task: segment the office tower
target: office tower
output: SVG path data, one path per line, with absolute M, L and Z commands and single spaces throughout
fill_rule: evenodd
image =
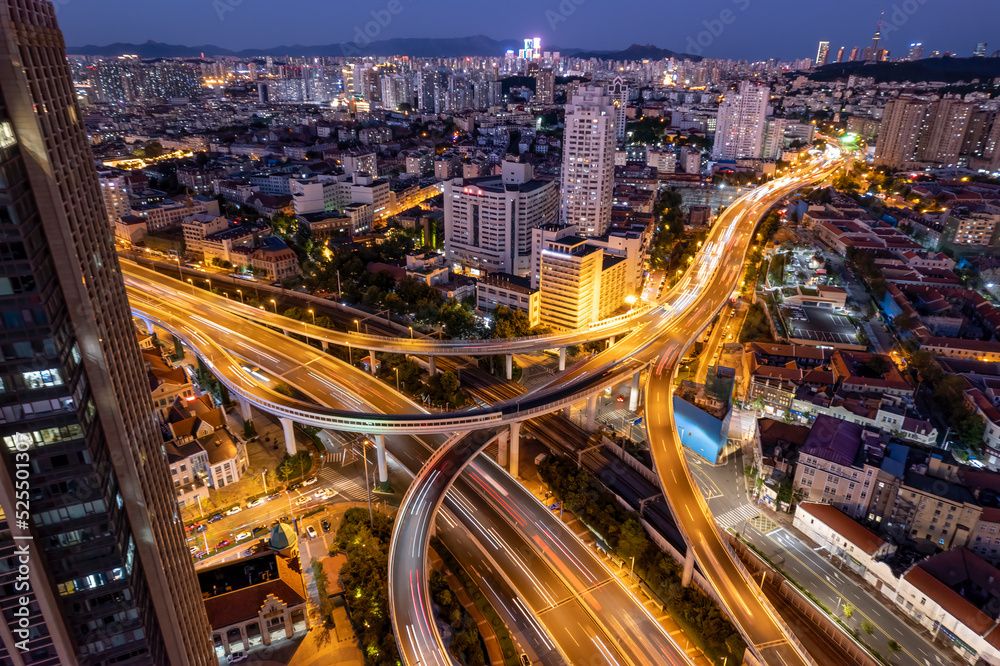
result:
M 370 68 L 360 71 L 361 87 L 361 92 L 363 99 L 373 106 L 380 105 L 382 101 L 379 83 L 379 71 L 373 68 Z
M 968 125 L 962 143 L 960 155 L 967 156 L 982 156 L 986 145 L 988 136 L 997 114 L 993 111 L 985 110 L 973 110 L 969 117 Z
M 920 60 L 923 56 L 923 47 L 922 43 L 911 43 L 909 50 L 908 59 L 912 61 Z
M 973 54 L 974 57 L 986 57 L 987 53 L 987 43 L 983 42 L 977 44 Z
M 563 158 L 561 177 L 561 219 L 564 225 L 576 225 L 584 235 L 602 235 L 610 224 L 614 179 L 614 162 L 616 130 L 616 110 L 606 88 L 593 86 L 581 86 L 578 93 L 566 104 Z
M 718 160 L 732 160 L 744 158 L 757 158 L 761 154 L 766 113 L 770 95 L 770 87 L 757 85 L 747 81 L 741 81 L 738 93 L 727 93 L 724 101 L 719 106 L 713 150 L 713 157 Z
M 130 208 L 128 194 L 128 188 L 124 172 L 116 170 L 100 170 L 98 175 L 105 211 L 109 224 L 112 228 L 120 217 L 130 214 Z
M 815 61 L 816 66 L 821 66 L 827 64 L 829 56 L 829 41 L 820 41 Z
M 855 46 L 851 51 L 849 61 L 853 62 L 858 60 L 859 52 L 859 47 Z
M 96 69 L 96 91 L 101 102 L 119 104 L 142 102 L 146 100 L 163 100 L 196 96 L 200 92 L 201 86 L 198 71 L 186 64 L 162 60 L 157 62 L 142 62 L 132 56 L 124 56 L 99 63 Z
M 844 58 L 845 48 L 847 48 L 843 46 L 841 47 L 840 47 L 837 53 L 836 60 L 837 63 L 842 63 Z
M 554 103 L 554 98 L 555 76 L 551 69 L 543 69 L 538 71 L 535 77 L 536 88 L 535 93 L 535 103 L 542 105 L 550 105 Z
M 958 160 L 974 105 L 955 98 L 944 98 L 932 104 L 927 115 L 918 145 L 917 157 L 918 161 L 936 163 L 944 167 L 958 167 Z
M 4 38 L 0 60 L 0 197 L 4 242 L 0 262 L 0 307 L 5 323 L 0 370 L 0 438 L 0 509 L 0 580 L 0 664 L 118 664 L 206 666 L 215 663 L 206 615 L 185 540 L 159 430 L 93 163 L 52 3 L 41 0 L 7 0 L 0 4 L 0 33 Z M 15 465 L 29 464 L 30 518 L 28 526 L 15 525 Z M 15 590 L 15 545 L 29 547 L 28 590 Z M 31 614 L 27 651 L 12 644 L 18 622 L 13 613 L 25 603 Z
M 616 139 L 620 142 L 624 142 L 626 135 L 626 114 L 628 95 L 628 88 L 621 77 L 616 77 L 610 87 L 610 94 L 616 110 Z
M 891 168 L 903 168 L 904 164 L 914 160 L 928 107 L 926 102 L 912 98 L 903 97 L 888 102 L 884 110 L 875 150 L 873 163 L 877 166 L 887 166 Z
M 542 52 L 540 42 L 540 38 L 537 37 L 533 38 L 525 38 L 523 41 L 523 48 L 518 51 L 518 57 L 525 60 L 535 60 L 541 58 Z
M 380 77 L 379 82 L 381 93 L 382 107 L 391 110 L 396 110 L 404 103 L 412 105 L 412 96 L 410 92 L 409 83 L 406 77 L 398 74 L 385 74 Z
M 345 64 L 342 69 L 343 93 L 343 98 L 350 98 L 354 95 L 355 81 L 355 74 L 356 68 L 354 64 Z
M 444 231 L 446 256 L 453 270 L 478 276 L 490 273 L 507 273 L 522 276 L 528 274 L 531 258 L 531 230 L 539 225 L 556 221 L 560 193 L 555 181 L 534 180 L 531 165 L 504 161 L 501 166 L 502 174 L 468 179 L 458 178 L 447 181 L 444 187 Z

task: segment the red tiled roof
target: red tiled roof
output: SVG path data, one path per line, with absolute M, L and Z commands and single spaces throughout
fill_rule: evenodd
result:
M 822 503 L 803 502 L 799 504 L 797 508 L 805 511 L 819 520 L 853 544 L 861 549 L 869 555 L 874 555 L 886 542 L 877 535 L 831 505 Z

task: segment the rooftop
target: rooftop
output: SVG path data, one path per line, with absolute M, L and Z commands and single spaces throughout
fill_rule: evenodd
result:
M 813 516 L 842 536 L 848 541 L 861 549 L 869 555 L 874 555 L 887 542 L 877 535 L 831 505 L 823 503 L 804 502 L 799 504 L 797 510 L 801 510 Z

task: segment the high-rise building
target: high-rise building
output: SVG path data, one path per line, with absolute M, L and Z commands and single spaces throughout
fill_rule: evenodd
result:
M 845 48 L 847 48 L 843 46 L 841 47 L 840 47 L 837 53 L 836 60 L 837 63 L 842 63 L 844 60 Z
M 444 231 L 446 256 L 454 271 L 474 274 L 505 273 L 523 276 L 529 272 L 531 260 L 531 230 L 541 224 L 554 222 L 557 217 L 559 195 L 556 181 L 533 180 L 532 165 L 513 162 L 502 162 L 501 175 L 467 179 L 457 178 L 446 182 L 444 188 Z
M 103 170 L 98 173 L 102 196 L 107 217 L 109 224 L 113 226 L 120 217 L 130 214 L 130 208 L 128 194 L 128 187 L 126 182 L 125 173 L 118 170 Z
M 548 69 L 540 69 L 535 76 L 536 87 L 535 94 L 535 103 L 542 105 L 550 105 L 554 103 L 555 76 L 552 70 Z
M 583 235 L 602 235 L 610 223 L 614 183 L 614 163 L 616 140 L 616 110 L 606 88 L 582 85 L 566 106 L 563 157 L 561 177 L 561 218 L 564 225 L 576 225 Z
M 779 159 L 782 155 L 784 147 L 784 137 L 787 123 L 787 119 L 781 118 L 772 118 L 766 122 L 760 157 L 767 160 L 774 160 Z
M 855 46 L 851 51 L 849 61 L 853 62 L 858 60 L 859 54 L 859 47 Z
M 956 167 L 974 105 L 955 98 L 944 98 L 931 105 L 924 123 L 924 129 L 918 142 L 917 157 L 918 161 L 935 163 L 943 167 Z
M 977 44 L 973 54 L 974 57 L 986 57 L 987 53 L 987 43 L 983 42 Z
M 815 64 L 818 66 L 824 65 L 828 63 L 830 45 L 828 41 L 820 41 L 819 44 L 817 54 L 815 60 Z
M 0 4 L 0 33 L 4 37 L 0 59 L 0 219 L 4 229 L 4 250 L 0 255 L 0 309 L 5 323 L 0 366 L 0 509 L 0 587 L 0 664 L 162 665 L 215 664 L 206 614 L 189 554 L 156 419 L 86 133 L 79 110 L 53 5 L 44 0 L 7 0 Z M 27 470 L 30 520 L 20 520 L 26 499 L 14 489 L 22 487 Z M 30 630 L 20 635 L 17 613 L 25 608 Z M 21 572 L 8 564 L 27 552 Z
M 912 61 L 920 60 L 923 56 L 923 47 L 922 43 L 916 42 L 918 43 L 911 43 L 909 50 L 908 57 L 909 60 Z
M 616 77 L 610 87 L 609 91 L 616 110 L 616 138 L 619 142 L 624 141 L 626 128 L 626 113 L 628 97 L 628 88 L 621 77 Z
M 767 109 L 770 96 L 770 88 L 742 80 L 737 93 L 728 93 L 719 107 L 713 151 L 713 157 L 718 160 L 732 160 L 744 158 L 758 158 L 761 154 Z
M 886 166 L 892 168 L 902 168 L 905 163 L 913 161 L 915 157 L 918 143 L 921 135 L 928 106 L 927 102 L 913 98 L 903 97 L 888 102 L 884 110 L 874 155 L 873 163 L 877 166 Z

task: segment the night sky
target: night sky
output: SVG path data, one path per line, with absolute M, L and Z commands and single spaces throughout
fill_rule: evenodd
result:
M 499 40 L 541 36 L 544 49 L 563 47 L 616 50 L 637 42 L 711 57 L 753 59 L 814 57 L 820 40 L 830 41 L 832 60 L 840 46 L 869 45 L 881 10 L 887 11 L 883 43 L 894 57 L 905 54 L 911 41 L 923 42 L 926 54 L 935 49 L 969 57 L 977 42 L 995 40 L 988 52 L 1000 49 L 1000 3 L 995 0 L 838 0 L 832 3 L 815 0 L 426 0 L 56 0 L 59 21 L 69 46 L 150 40 L 183 45 L 211 44 L 235 50 L 298 44 L 325 44 L 353 40 L 356 28 L 372 21 L 372 10 L 390 18 L 386 26 L 378 28 L 378 39 L 401 37 L 455 37 L 483 34 Z M 399 12 L 393 16 L 384 11 L 390 3 L 398 3 Z

